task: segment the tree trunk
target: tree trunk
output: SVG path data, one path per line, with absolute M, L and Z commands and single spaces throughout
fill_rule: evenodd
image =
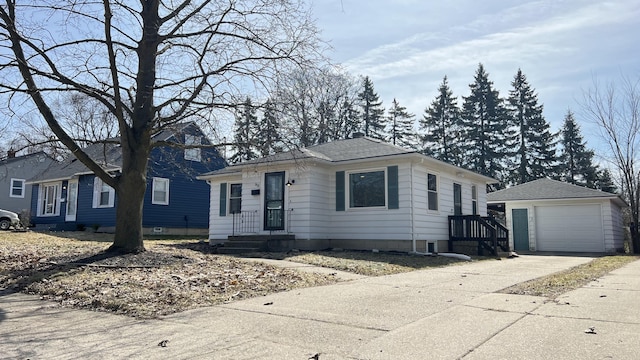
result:
M 116 192 L 118 197 L 116 208 L 116 224 L 114 242 L 107 251 L 121 253 L 137 253 L 144 252 L 142 223 L 144 198 L 147 183 L 146 179 L 148 158 L 150 151 L 150 134 L 144 130 L 140 136 L 130 135 L 126 137 L 136 143 L 133 147 L 128 146 L 126 141 L 123 137 L 122 144 L 123 159 L 122 174 L 118 179 Z
M 142 223 L 144 194 L 146 190 L 146 167 L 143 172 L 130 170 L 121 176 L 117 193 L 118 197 L 116 208 L 116 223 L 114 241 L 108 251 L 120 253 L 139 253 L 145 251 L 143 240 Z

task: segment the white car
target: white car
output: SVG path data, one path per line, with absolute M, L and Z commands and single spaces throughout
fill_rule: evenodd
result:
M 18 214 L 15 213 L 10 211 L 0 209 L 0 230 L 8 230 L 12 226 L 16 229 L 18 229 L 21 225 L 20 218 L 19 220 Z

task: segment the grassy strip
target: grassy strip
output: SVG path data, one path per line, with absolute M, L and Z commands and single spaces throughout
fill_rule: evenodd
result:
M 539 296 L 547 297 L 552 299 L 567 292 L 583 286 L 607 274 L 608 273 L 640 258 L 636 256 L 614 255 L 597 258 L 588 263 L 571 268 L 567 270 L 511 286 L 500 291 L 501 293 Z
M 381 276 L 408 272 L 416 270 L 447 266 L 456 264 L 465 263 L 465 261 L 453 258 L 437 256 L 430 256 L 410 255 L 406 253 L 399 253 L 360 251 L 317 251 L 315 252 L 305 252 L 285 254 L 262 253 L 257 255 L 261 257 L 272 258 L 313 265 L 368 276 Z

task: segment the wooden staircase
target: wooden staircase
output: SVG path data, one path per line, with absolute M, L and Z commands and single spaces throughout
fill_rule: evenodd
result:
M 477 245 L 477 255 L 484 255 L 486 250 L 492 255 L 498 255 L 500 251 L 505 252 L 509 252 L 509 240 L 508 229 L 491 217 L 482 217 L 478 215 L 457 215 L 455 216 L 449 216 L 449 251 L 454 251 L 455 243 L 470 242 L 475 242 Z
M 290 250 L 293 246 L 295 238 L 295 235 L 287 234 L 278 234 L 276 235 L 239 235 L 229 236 L 226 242 L 222 243 L 217 249 L 219 254 L 239 254 L 257 252 L 280 252 Z

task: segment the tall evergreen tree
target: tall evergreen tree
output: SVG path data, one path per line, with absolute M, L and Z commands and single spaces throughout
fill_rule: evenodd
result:
M 574 115 L 571 111 L 567 111 L 561 131 L 560 143 L 562 146 L 559 157 L 560 161 L 560 169 L 559 174 L 563 180 L 570 183 L 597 189 L 599 171 L 597 165 L 593 165 L 594 152 L 586 148 L 586 144 L 581 135 L 579 126 L 575 120 Z
M 339 126 L 336 127 L 336 134 L 335 139 L 343 139 L 350 138 L 354 133 L 359 131 L 360 127 L 360 120 L 358 111 L 355 106 L 353 101 L 350 101 L 350 99 L 345 99 L 342 104 L 339 110 L 338 115 L 338 122 Z
M 385 140 L 384 128 L 385 130 L 384 117 L 384 109 L 378 95 L 375 91 L 371 80 L 368 76 L 363 79 L 362 86 L 362 91 L 357 95 L 360 102 L 364 134 L 370 137 L 381 140 Z
M 498 91 L 493 88 L 493 82 L 488 80 L 488 74 L 485 70 L 483 65 L 479 64 L 473 83 L 469 85 L 471 94 L 463 99 L 462 122 L 464 129 L 465 141 L 460 144 L 466 167 L 479 173 L 500 180 L 504 180 L 506 167 L 504 159 L 509 154 L 508 147 L 508 141 L 511 135 L 509 130 L 508 115 Z
M 415 115 L 407 111 L 406 107 L 401 106 L 398 101 L 394 98 L 391 106 L 388 111 L 389 136 L 390 136 L 389 140 L 393 145 L 397 145 L 409 149 L 416 149 L 416 136 L 414 128 L 414 123 Z
M 608 169 L 604 169 L 598 171 L 596 183 L 594 188 L 602 191 L 612 193 L 618 193 L 618 188 L 613 181 L 611 173 Z
M 513 184 L 520 184 L 544 177 L 553 177 L 557 172 L 557 164 L 555 135 L 551 133 L 549 124 L 544 118 L 542 105 L 538 103 L 537 95 L 531 87 L 522 71 L 519 68 L 511 84 L 512 88 L 508 98 L 508 110 L 515 128 L 516 150 L 511 171 L 508 181 Z
M 270 98 L 264 105 L 264 110 L 262 118 L 258 125 L 258 129 L 255 140 L 256 148 L 260 156 L 264 157 L 274 153 L 280 152 L 283 150 L 282 143 L 282 139 L 280 135 L 280 126 L 277 119 L 275 106 L 272 100 Z
M 256 144 L 255 137 L 258 127 L 258 122 L 256 114 L 257 110 L 248 96 L 237 113 L 235 121 L 234 138 L 234 142 L 232 146 L 232 150 L 234 153 L 230 159 L 230 163 L 236 163 L 257 158 L 258 156 L 254 149 Z
M 425 111 L 423 117 L 420 121 L 420 129 L 422 133 L 422 152 L 435 158 L 458 166 L 463 166 L 463 157 L 461 153 L 459 144 L 462 140 L 461 113 L 457 105 L 457 101 L 449 87 L 447 77 L 445 76 L 438 90 L 438 94 L 429 107 Z

